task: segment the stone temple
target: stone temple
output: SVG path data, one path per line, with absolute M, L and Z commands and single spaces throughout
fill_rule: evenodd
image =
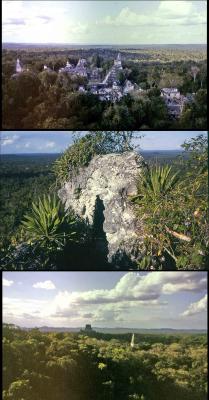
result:
M 23 70 L 20 64 L 20 60 L 18 59 L 17 58 L 16 65 L 16 73 L 21 73 Z
M 121 56 L 119 52 L 117 58 L 114 62 L 114 64 L 113 66 L 107 74 L 104 80 L 103 79 L 103 84 L 105 84 L 109 85 L 113 84 L 113 83 L 118 81 L 118 76 L 121 71 L 123 71 L 122 63 L 121 60 Z
M 120 53 L 118 53 L 117 57 L 114 61 L 113 65 L 107 73 L 103 81 L 101 78 L 102 68 L 92 68 L 88 67 L 86 59 L 80 59 L 75 67 L 67 61 L 65 68 L 60 68 L 59 73 L 67 73 L 73 77 L 78 76 L 86 78 L 88 82 L 87 85 L 87 90 L 82 86 L 79 87 L 79 92 L 89 92 L 93 94 L 98 96 L 100 100 L 110 101 L 114 102 L 120 100 L 123 96 L 128 94 L 136 89 L 137 85 L 133 83 L 126 79 L 125 83 L 121 84 L 119 80 L 119 75 L 123 70 L 122 62 Z
M 88 74 L 86 66 L 87 64 L 86 59 L 79 59 L 79 60 L 76 66 L 74 66 L 67 61 L 66 66 L 67 67 L 61 68 L 60 67 L 59 72 L 66 72 L 72 75 L 75 75 L 83 77 L 87 77 Z

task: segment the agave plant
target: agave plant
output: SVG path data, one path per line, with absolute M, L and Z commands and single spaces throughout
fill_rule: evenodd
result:
M 155 200 L 161 196 L 167 195 L 175 187 L 178 182 L 179 178 L 179 172 L 172 174 L 172 168 L 167 165 L 165 166 L 156 166 L 151 168 L 147 168 L 144 174 L 140 179 L 138 186 L 139 193 L 133 200 L 141 203 L 142 199 L 151 200 Z
M 65 245 L 67 241 L 74 239 L 76 232 L 73 231 L 73 226 L 75 223 L 75 218 L 71 215 L 67 214 L 62 205 L 60 201 L 56 196 L 44 195 L 42 199 L 39 198 L 38 203 L 32 203 L 32 209 L 30 213 L 25 215 L 23 220 L 22 225 L 26 230 L 29 241 L 33 243 L 35 242 L 39 245 L 43 247 L 48 249 L 53 248 L 60 249 Z

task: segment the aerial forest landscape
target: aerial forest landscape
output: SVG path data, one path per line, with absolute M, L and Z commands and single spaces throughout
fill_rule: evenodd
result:
M 156 270 L 207 269 L 208 263 L 208 148 L 207 132 L 112 132 L 108 131 L 76 133 L 70 132 L 43 132 L 2 132 L 1 141 L 3 153 L 1 157 L 1 206 L 0 217 L 2 221 L 0 243 L 1 268 L 18 270 L 47 269 L 57 270 L 82 269 L 123 269 Z
M 168 400 L 207 400 L 207 273 L 201 272 L 132 272 L 128 273 L 112 272 L 11 272 L 3 273 L 3 400 L 68 400 Z
M 3 129 L 10 129 L 98 129 L 111 129 L 115 130 L 124 129 L 207 129 L 207 70 L 206 47 L 202 46 L 177 46 L 134 48 L 101 47 L 97 48 L 77 48 L 73 49 L 69 46 L 51 46 L 11 45 L 3 44 Z
M 59 129 L 82 130 L 197 129 L 207 129 L 207 56 L 206 23 L 206 2 L 202 1 L 120 1 L 114 2 L 82 1 L 53 1 L 48 8 L 48 1 L 3 1 L 2 77 L 3 109 L 3 129 Z
M 2 0 L 2 104 L 0 140 L 0 272 L 2 287 L 2 400 L 208 400 L 208 282 L 209 260 L 208 154 L 207 69 L 207 0 Z

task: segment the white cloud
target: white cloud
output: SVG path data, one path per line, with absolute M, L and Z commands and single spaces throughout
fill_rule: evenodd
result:
M 175 16 L 186 16 L 192 13 L 193 5 L 191 1 L 185 1 L 181 0 L 180 2 L 174 1 L 162 1 L 160 2 L 158 10 L 163 14 L 170 17 Z
M 81 34 L 88 33 L 89 29 L 89 28 L 88 24 L 83 24 L 79 22 L 76 24 L 71 24 L 68 29 L 69 33 Z
M 114 26 L 127 26 L 131 27 L 150 26 L 164 26 L 189 25 L 206 24 L 206 8 L 204 13 L 196 12 L 191 1 L 161 1 L 158 8 L 151 15 L 139 13 L 133 11 L 128 7 L 122 8 L 118 15 L 114 16 L 107 15 L 103 20 L 97 22 L 97 24 L 102 25 L 104 24 Z
M 1 140 L 1 145 L 4 146 L 10 145 L 17 141 L 19 138 L 19 136 L 18 135 L 14 135 L 12 136 L 2 137 Z
M 195 292 L 203 290 L 207 287 L 207 280 L 198 272 L 180 272 L 182 273 L 170 272 L 164 273 L 162 272 L 148 273 L 144 275 L 138 275 L 133 272 L 131 272 L 124 275 L 118 282 L 113 289 L 103 289 L 80 292 L 73 292 L 63 291 L 58 293 L 50 305 L 50 312 L 53 316 L 57 313 L 65 315 L 76 307 L 82 307 L 90 305 L 95 307 L 101 305 L 103 306 L 109 304 L 120 304 L 125 302 L 131 306 L 141 305 L 154 306 L 164 305 L 159 303 L 160 296 L 164 294 L 171 295 L 175 293 L 184 291 Z
M 131 2 L 121 2 L 122 5 L 119 10 L 117 15 L 115 15 L 114 2 L 110 2 L 109 11 L 105 9 L 104 13 L 98 12 L 99 1 L 91 2 L 89 4 L 91 16 L 89 18 L 89 12 L 85 15 L 86 11 L 81 2 L 54 1 L 50 3 L 50 7 L 48 7 L 48 1 L 10 1 L 3 1 L 2 11 L 3 29 L 3 42 L 13 41 L 18 42 L 23 42 L 26 37 L 28 42 L 35 43 L 45 43 L 49 42 L 60 43 L 113 43 L 120 42 L 124 44 L 134 40 L 138 43 L 139 37 L 139 33 L 137 28 L 141 27 L 140 38 L 143 43 L 153 43 L 154 39 L 159 40 L 169 37 L 169 41 L 174 36 L 182 42 L 182 33 L 186 34 L 188 25 L 193 25 L 188 34 L 193 44 L 195 37 L 198 43 L 202 39 L 204 34 L 199 26 L 206 23 L 206 5 L 201 1 L 201 7 L 197 7 L 193 1 L 167 1 L 151 2 L 156 4 L 152 11 L 148 12 L 146 8 L 146 1 L 142 1 L 142 6 L 139 5 L 139 10 L 135 11 L 136 7 L 132 8 Z M 161 27 L 159 35 L 156 28 Z M 185 26 L 185 29 L 181 30 L 180 25 Z M 194 31 L 196 26 L 198 32 Z
M 2 146 L 4 146 L 9 145 L 14 143 L 14 140 L 7 138 L 3 139 L 2 140 Z
M 31 144 L 31 142 L 26 142 L 24 145 L 25 148 L 30 148 Z
M 31 322 L 28 323 L 34 326 L 40 319 L 41 324 L 45 324 L 45 318 L 41 319 L 42 311 L 47 306 L 48 302 L 44 300 L 28 299 L 13 298 L 7 297 L 3 297 L 3 318 L 4 322 L 13 323 L 22 326 L 29 325 L 25 323 L 25 319 L 27 319 Z
M 7 286 L 8 287 L 12 285 L 13 285 L 14 281 L 5 279 L 4 277 L 3 280 L 3 286 Z
M 56 143 L 52 141 L 48 141 L 48 143 L 47 141 L 45 147 L 48 148 L 54 148 L 56 144 Z
M 56 289 L 55 285 L 54 284 L 51 280 L 47 280 L 43 282 L 38 282 L 34 284 L 33 285 L 34 288 L 42 289 L 51 290 Z
M 92 324 L 104 325 L 106 323 L 115 326 L 118 324 L 124 324 L 128 326 L 141 322 L 148 323 L 151 328 L 156 321 L 160 324 L 162 318 L 168 319 L 177 318 L 173 314 L 168 298 L 160 298 L 164 295 L 171 296 L 176 293 L 183 292 L 199 293 L 207 289 L 206 274 L 199 272 L 165 272 L 143 273 L 128 272 L 110 289 L 101 289 L 76 292 L 61 291 L 46 300 L 7 298 L 3 299 L 4 322 L 12 322 L 24 326 L 39 326 L 43 325 L 56 326 L 84 326 L 88 318 Z M 204 300 L 194 303 L 189 308 L 183 315 L 184 317 L 191 314 L 206 307 L 206 298 Z M 54 284 L 50 279 L 42 282 L 37 282 L 33 284 L 33 288 L 50 289 L 56 289 Z M 178 317 L 182 322 L 182 317 L 179 317 L 181 309 L 177 311 Z
M 207 294 L 205 294 L 205 296 L 198 301 L 190 304 L 187 310 L 186 310 L 180 315 L 185 316 L 192 316 L 202 312 L 207 311 Z
M 48 1 L 20 1 L 12 0 L 3 2 L 2 8 L 3 34 L 6 38 L 10 37 L 17 42 L 19 38 L 26 36 L 29 42 L 44 43 L 52 42 L 57 43 L 64 43 L 69 41 L 69 36 L 72 40 L 76 35 L 85 34 L 88 30 L 88 24 L 74 19 L 69 12 L 69 5 L 67 2 L 63 1 L 56 2 L 56 1 L 50 3 L 50 8 L 48 5 Z M 75 8 L 78 6 L 72 4 L 71 8 Z

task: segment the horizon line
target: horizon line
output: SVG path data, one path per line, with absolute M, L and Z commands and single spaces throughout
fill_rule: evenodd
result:
M 155 45 L 153 46 L 162 45 L 178 45 L 182 46 L 187 45 L 206 45 L 207 47 L 207 42 L 205 43 L 156 43 L 131 43 L 127 44 L 121 43 L 112 43 L 114 44 L 106 43 L 82 43 L 75 43 L 57 42 L 2 42 L 2 44 L 39 44 L 43 45 L 52 44 L 73 45 L 77 45 L 79 46 L 83 45 L 102 46 L 130 46 L 141 45 L 146 46 Z
M 58 154 L 62 154 L 66 149 L 62 150 L 64 151 L 48 152 L 33 152 L 29 153 L 29 152 L 24 153 L 20 152 L 14 153 L 1 153 L 1 156 L 6 155 L 32 155 L 37 154 L 35 155 L 44 154 L 49 155 Z M 178 151 L 183 152 L 184 150 L 180 148 L 166 149 L 144 149 L 140 148 L 139 151 L 145 152 L 149 152 L 156 151 L 156 152 L 163 151 Z
M 97 326 L 93 326 L 91 323 L 91 328 L 100 329 L 118 329 L 145 330 L 172 330 L 197 331 L 206 331 L 207 333 L 207 328 L 183 328 L 173 328 L 169 327 L 155 328 L 139 328 L 135 327 L 131 328 L 125 327 L 117 327 L 119 326 L 111 327 L 105 326 L 101 327 Z M 4 324 L 13 325 L 23 329 L 25 328 L 30 329 L 34 329 L 34 328 L 38 329 L 43 328 L 55 329 L 53 328 L 60 329 L 81 329 L 86 327 L 84 326 L 78 326 L 74 327 L 70 326 L 66 327 L 62 326 L 51 326 L 45 325 L 29 327 L 30 326 L 23 326 L 12 323 L 2 321 L 3 323 Z

